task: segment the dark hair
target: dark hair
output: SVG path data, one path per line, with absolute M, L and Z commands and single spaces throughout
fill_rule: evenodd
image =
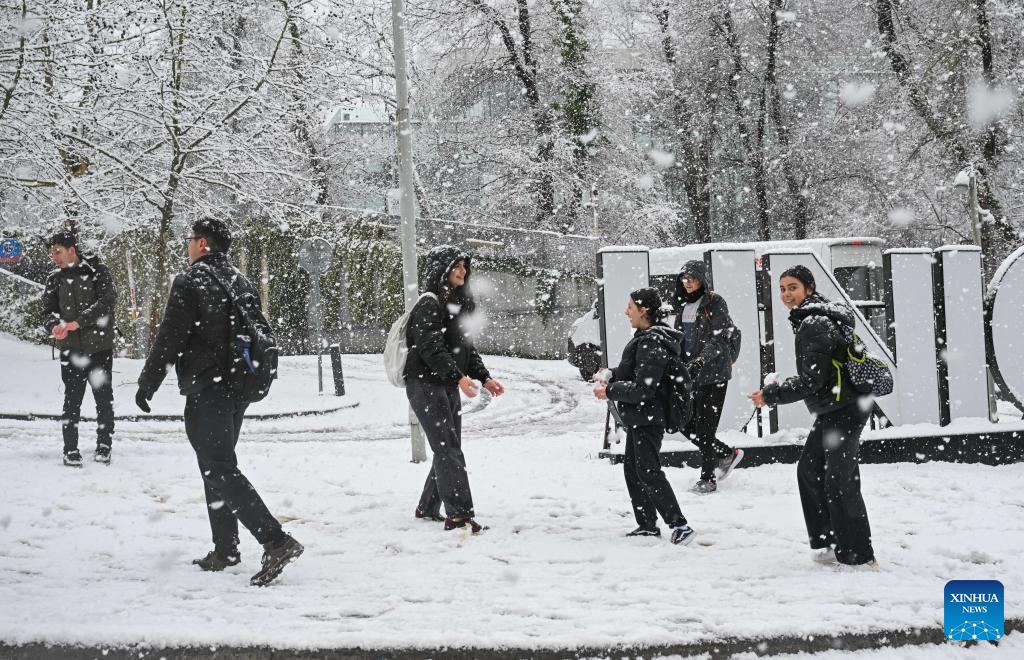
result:
M 653 324 L 662 319 L 667 314 L 662 308 L 661 296 L 656 288 L 650 287 L 645 287 L 631 292 L 630 297 L 638 308 L 646 308 L 647 311 L 645 315 L 648 321 Z
M 194 222 L 192 226 L 192 231 L 194 235 L 202 237 L 206 239 L 210 250 L 213 252 L 227 252 L 230 248 L 232 240 L 232 234 L 226 223 L 221 220 L 210 217 L 204 217 Z
M 51 248 L 56 245 L 63 247 L 66 249 L 73 248 L 73 247 L 77 249 L 77 238 L 72 232 L 64 230 L 66 231 L 60 231 L 54 234 L 47 239 L 45 244 L 47 249 Z
M 808 291 L 812 292 L 816 291 L 815 279 L 812 272 L 805 266 L 799 264 L 786 269 L 780 276 L 780 281 L 782 277 L 790 277 L 796 279 L 801 282 Z

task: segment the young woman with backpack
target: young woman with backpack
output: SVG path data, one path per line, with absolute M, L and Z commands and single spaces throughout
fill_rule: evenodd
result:
M 596 398 L 617 403 L 626 434 L 626 447 L 623 465 L 626 484 L 638 527 L 626 536 L 661 536 L 657 521 L 658 513 L 672 530 L 671 539 L 672 544 L 688 545 L 696 533 L 687 523 L 672 489 L 660 465 L 659 453 L 665 430 L 671 385 L 665 376 L 671 359 L 679 359 L 680 335 L 660 321 L 662 314 L 660 297 L 654 288 L 643 288 L 631 293 L 625 313 L 636 333 L 624 349 L 620 365 L 600 376 L 594 390 Z
M 795 333 L 797 374 L 780 383 L 770 383 L 749 396 L 756 406 L 786 404 L 802 400 L 816 417 L 798 464 L 798 486 L 811 549 L 819 551 L 815 559 L 876 568 L 868 516 L 861 492 L 858 460 L 860 436 L 870 414 L 870 405 L 862 405 L 861 396 L 833 362 L 848 350 L 840 326 L 854 326 L 854 314 L 847 305 L 829 301 L 816 292 L 813 274 L 805 266 L 797 265 L 783 272 L 780 278 L 780 298 L 790 311 L 790 321 Z
M 709 494 L 717 491 L 716 470 L 720 479 L 725 479 L 743 458 L 743 450 L 726 445 L 716 437 L 734 361 L 734 345 L 738 346 L 739 334 L 732 321 L 724 298 L 710 289 L 707 283 L 707 267 L 703 261 L 693 260 L 685 263 L 677 277 L 675 295 L 677 313 L 675 323 L 683 338 L 683 356 L 694 385 L 692 418 L 684 433 L 699 449 L 702 459 L 700 479 L 689 489 L 696 494 Z
M 445 530 L 468 527 L 474 534 L 486 529 L 476 522 L 464 455 L 461 448 L 461 392 L 472 399 L 479 391 L 477 380 L 494 397 L 505 393 L 502 384 L 491 377 L 464 326 L 465 317 L 476 308 L 468 283 L 471 271 L 469 256 L 454 246 L 439 246 L 428 252 L 422 280 L 423 295 L 410 313 L 406 335 L 409 350 L 404 369 L 407 397 L 433 452 L 433 462 L 415 512 L 415 518 L 444 522 Z M 439 513 L 442 503 L 445 509 L 445 518 Z

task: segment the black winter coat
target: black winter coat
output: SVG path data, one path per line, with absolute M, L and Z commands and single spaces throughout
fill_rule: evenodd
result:
M 765 401 L 768 405 L 785 404 L 803 400 L 811 413 L 817 415 L 831 412 L 856 403 L 860 396 L 844 375 L 832 364 L 832 358 L 841 359 L 844 355 L 847 345 L 836 324 L 841 324 L 854 327 L 855 321 L 853 311 L 845 304 L 830 301 L 817 294 L 812 294 L 799 306 L 790 312 L 790 320 L 795 332 L 795 341 L 797 374 L 780 383 L 767 384 L 763 389 Z
M 214 252 L 200 257 L 174 280 L 163 316 L 152 348 L 139 378 L 139 388 L 150 396 L 159 388 L 166 374 L 167 365 L 174 364 L 180 392 L 184 395 L 194 394 L 223 381 L 229 370 L 233 352 L 230 315 L 234 313 L 233 304 L 224 289 L 214 278 L 212 270 L 231 287 L 236 299 L 248 293 L 259 301 L 259 292 L 232 264 L 227 254 Z
M 438 385 L 456 385 L 465 374 L 482 383 L 491 378 L 465 327 L 467 317 L 475 308 L 469 287 L 471 258 L 454 246 L 441 246 L 432 250 L 427 257 L 420 291 L 434 293 L 437 299 L 423 295 L 411 312 L 406 335 L 409 351 L 404 372 L 405 379 L 415 378 Z M 450 270 L 458 260 L 463 260 L 467 271 L 465 284 L 453 292 L 447 284 Z
M 695 386 L 699 387 L 726 382 L 732 378 L 732 350 L 731 343 L 734 326 L 725 299 L 708 288 L 706 266 L 703 261 L 689 261 L 685 267 L 686 271 L 694 273 L 701 283 L 704 293 L 697 303 L 698 309 L 694 324 L 694 334 L 696 341 L 696 355 L 688 360 L 688 369 Z M 685 288 L 683 287 L 680 274 L 676 281 L 676 289 L 674 299 L 677 312 L 674 326 L 678 330 L 682 330 L 682 309 L 685 304 Z
M 670 359 L 678 359 L 681 350 L 682 334 L 659 322 L 646 329 L 635 331 L 634 336 L 626 345 L 619 365 L 612 370 L 612 376 L 606 391 L 608 398 L 617 403 L 623 424 L 628 428 L 647 427 L 665 427 L 666 421 L 665 412 L 668 405 L 670 384 L 666 378 L 666 372 Z
M 49 334 L 61 322 L 77 321 L 81 329 L 69 333 L 64 341 L 56 341 L 58 348 L 84 354 L 92 354 L 113 349 L 115 329 L 114 317 L 116 300 L 116 287 L 109 271 L 95 255 L 81 258 L 75 267 L 60 269 L 49 274 L 43 294 L 40 322 Z

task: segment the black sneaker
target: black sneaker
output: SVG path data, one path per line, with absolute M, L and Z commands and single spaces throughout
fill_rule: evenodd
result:
M 478 523 L 472 518 L 451 518 L 449 517 L 444 519 L 444 529 L 448 531 L 456 529 L 469 527 L 472 534 L 477 534 L 489 528 Z
M 264 544 L 264 552 L 262 560 L 262 568 L 251 577 L 250 583 L 254 586 L 265 586 L 269 584 L 280 575 L 286 565 L 301 555 L 305 547 L 289 535 L 285 534 L 284 539 L 275 543 Z
M 626 534 L 627 537 L 660 537 L 661 533 L 660 528 L 656 527 L 647 527 L 641 526 Z
M 427 513 L 422 511 L 421 509 L 417 508 L 415 511 L 415 518 L 420 519 L 437 522 L 444 522 L 445 518 L 438 513 Z
M 111 461 L 111 446 L 99 444 L 96 448 L 94 454 L 94 461 L 98 463 L 109 464 Z
M 75 450 L 68 451 L 63 454 L 63 463 L 65 466 L 76 467 L 82 467 L 83 463 L 81 454 L 79 450 L 75 449 Z
M 672 543 L 678 545 L 687 545 L 692 542 L 696 534 L 696 532 L 688 524 L 672 529 L 671 540 Z
M 209 552 L 205 557 L 198 559 L 194 559 L 192 563 L 198 566 L 204 571 L 219 572 L 230 566 L 234 566 L 240 563 L 240 553 L 236 552 L 224 555 L 220 555 L 215 550 Z

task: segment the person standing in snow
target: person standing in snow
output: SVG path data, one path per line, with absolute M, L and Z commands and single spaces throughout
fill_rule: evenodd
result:
M 475 304 L 469 285 L 471 270 L 471 257 L 454 246 L 437 246 L 427 254 L 422 280 L 421 296 L 410 314 L 406 338 L 409 349 L 404 373 L 407 397 L 433 452 L 433 460 L 415 514 L 416 518 L 443 522 L 445 531 L 468 527 L 474 535 L 486 529 L 475 521 L 474 507 L 462 445 L 460 392 L 471 399 L 479 392 L 477 381 L 494 397 L 505 393 L 502 384 L 490 376 L 465 327 L 468 315 L 474 311 Z M 444 518 L 439 512 L 443 503 L 445 512 Z
M 816 292 L 813 274 L 806 266 L 798 265 L 784 271 L 780 278 L 780 298 L 790 311 L 790 321 L 795 333 L 797 374 L 780 383 L 770 383 L 749 396 L 756 406 L 786 404 L 802 400 L 815 418 L 797 468 L 798 485 L 810 546 L 819 552 L 816 558 L 820 561 L 836 560 L 842 564 L 876 567 L 867 512 L 862 495 L 858 461 L 860 436 L 870 414 L 870 405 L 862 405 L 861 396 L 832 361 L 846 354 L 847 346 L 838 325 L 855 326 L 854 314 L 847 305 L 830 301 Z
M 635 335 L 625 346 L 619 365 L 609 372 L 599 373 L 594 391 L 596 398 L 617 403 L 626 433 L 626 447 L 623 465 L 626 484 L 638 527 L 626 536 L 660 536 L 657 519 L 659 513 L 672 530 L 671 539 L 672 544 L 688 545 L 696 533 L 687 523 L 674 493 L 660 464 L 659 453 L 665 430 L 670 383 L 665 375 L 670 359 L 678 359 L 681 348 L 681 334 L 661 322 L 662 306 L 658 291 L 649 287 L 631 292 L 625 312 Z
M 55 340 L 60 351 L 61 375 L 65 390 L 62 422 L 64 466 L 82 467 L 82 458 L 78 447 L 80 412 L 87 381 L 91 387 L 97 409 L 97 441 L 94 457 L 95 462 L 110 464 L 114 428 L 112 366 L 114 345 L 116 289 L 111 273 L 98 257 L 79 255 L 76 236 L 63 230 L 50 237 L 46 244 L 57 270 L 48 277 L 43 295 L 40 323 Z
M 204 571 L 218 571 L 240 563 L 238 523 L 242 523 L 264 548 L 261 568 L 249 581 L 255 586 L 264 586 L 274 580 L 287 564 L 302 554 L 304 547 L 285 531 L 237 465 L 236 447 L 247 404 L 234 396 L 225 382 L 232 358 L 231 316 L 237 313 L 231 300 L 249 296 L 258 301 L 258 291 L 232 264 L 228 255 L 232 236 L 226 224 L 218 219 L 206 218 L 196 221 L 185 241 L 190 266 L 175 278 L 156 338 L 138 381 L 136 403 L 143 412 L 150 413 L 149 402 L 164 380 L 168 365 L 175 365 L 180 393 L 186 397 L 184 417 L 186 435 L 195 452 L 203 479 L 214 548 L 205 557 L 192 561 Z M 220 281 L 232 289 L 230 297 Z
M 684 433 L 699 449 L 702 459 L 700 479 L 689 489 L 696 494 L 709 494 L 717 491 L 716 470 L 720 479 L 725 479 L 743 458 L 743 450 L 730 447 L 716 437 L 726 395 L 728 383 L 732 376 L 733 352 L 732 343 L 735 330 L 725 299 L 707 286 L 707 265 L 701 259 L 685 262 L 677 278 L 674 298 L 677 311 L 675 326 L 683 335 L 683 356 L 694 384 L 693 401 L 693 413 Z

